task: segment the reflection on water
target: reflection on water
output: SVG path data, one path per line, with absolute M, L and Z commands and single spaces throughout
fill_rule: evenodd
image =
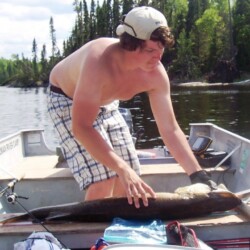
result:
M 189 132 L 189 123 L 196 122 L 210 122 L 248 138 L 250 138 L 250 113 L 248 109 L 250 106 L 250 88 L 210 89 L 202 87 L 203 88 L 174 88 L 172 91 L 172 99 L 176 117 L 181 127 L 187 135 Z M 46 103 L 47 88 L 26 89 L 0 87 L 0 101 L 1 99 L 0 112 L 1 116 L 0 123 L 0 138 L 4 137 L 21 129 L 30 129 L 39 128 L 45 130 L 45 138 L 50 147 L 54 148 L 57 143 L 56 133 L 54 129 L 47 110 Z M 144 128 L 144 132 L 138 141 L 137 145 L 139 148 L 154 147 L 152 146 L 162 145 L 155 122 L 152 115 L 149 104 L 148 99 L 146 94 L 142 94 L 129 101 L 121 103 L 121 106 L 131 108 L 134 122 L 134 131 Z
M 28 89 L 12 88 L 0 87 L 0 101 L 1 99 L 0 112 L 1 116 L 0 123 L 0 139 L 6 136 L 16 132 L 22 129 L 45 129 L 45 138 L 51 148 L 54 148 L 57 143 L 54 129 L 47 110 L 46 101 L 46 94 L 47 88 L 36 88 Z
M 213 89 L 209 88 L 202 87 L 198 88 L 176 88 L 172 89 L 172 100 L 176 118 L 185 133 L 189 135 L 189 124 L 199 122 L 208 122 L 213 123 L 219 126 L 236 133 L 245 137 L 250 138 L 250 114 L 249 110 L 250 104 L 250 88 L 245 87 L 237 88 L 215 88 Z M 132 114 L 134 115 L 135 125 L 135 130 L 137 130 L 141 127 L 144 127 L 145 133 L 138 142 L 137 146 L 141 148 L 145 148 L 149 145 L 152 146 L 163 145 L 158 133 L 152 114 L 150 111 L 148 99 L 146 94 L 141 94 L 136 100 L 136 102 L 130 101 L 123 104 L 126 107 L 132 107 Z M 134 108 L 139 106 L 141 109 Z
M 193 93 L 189 97 L 182 94 L 177 97 L 173 97 L 174 99 L 174 107 L 176 111 L 176 115 L 182 127 L 186 129 L 189 122 L 212 122 L 226 129 L 239 134 L 248 138 L 250 138 L 250 133 L 249 129 L 250 121 L 250 113 L 248 109 L 250 104 L 250 88 L 242 88 L 244 89 L 210 90 L 204 91 L 197 90 L 193 90 Z M 186 116 L 186 120 L 182 119 Z

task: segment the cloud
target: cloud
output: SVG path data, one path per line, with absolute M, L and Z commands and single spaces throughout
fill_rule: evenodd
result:
M 47 52 L 50 55 L 50 25 L 49 27 L 50 18 L 53 17 L 54 26 L 56 33 L 57 44 L 60 49 L 62 49 L 62 44 L 69 36 L 73 26 L 75 18 L 75 13 L 73 10 L 72 0 L 18 0 L 20 1 L 12 0 L 1 0 L 0 5 L 0 57 L 9 58 L 14 54 L 24 54 L 24 56 L 29 58 L 31 57 L 32 45 L 34 37 L 38 46 L 38 54 L 42 49 L 43 44 L 46 44 Z
M 14 21 L 33 20 L 42 20 L 53 14 L 51 10 L 45 7 L 39 6 L 27 6 L 17 5 L 13 6 L 13 4 L 9 3 L 1 3 L 0 6 L 0 14 L 1 16 L 14 22 Z
M 23 8 L 37 9 L 41 8 L 50 9 L 53 13 L 58 14 L 62 14 L 71 13 L 73 9 L 73 1 L 71 0 L 17 0 L 19 1 L 13 0 L 1 0 L 1 5 L 11 6 L 12 7 L 12 11 L 14 10 L 15 15 L 16 13 L 16 8 L 25 7 Z

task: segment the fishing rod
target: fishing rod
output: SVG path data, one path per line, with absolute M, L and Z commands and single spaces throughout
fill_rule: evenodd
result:
M 20 180 L 24 178 L 24 176 L 26 175 L 22 174 L 18 177 L 17 177 L 8 171 L 0 167 L 1 170 L 13 178 L 12 182 L 11 180 L 3 189 L 1 186 L 2 190 L 0 190 L 0 199 L 3 195 L 4 196 L 7 198 L 7 202 L 13 204 L 18 204 L 31 218 L 34 222 L 39 224 L 41 226 L 48 232 L 52 234 L 48 228 L 42 223 L 42 221 L 37 218 L 27 209 L 23 206 L 21 202 L 19 202 L 18 198 L 24 199 L 28 199 L 28 197 L 21 196 L 17 195 L 14 191 L 15 187 L 15 184 L 19 182 Z M 68 249 L 67 247 L 61 240 L 57 239 L 64 248 Z
M 14 192 L 14 188 L 16 183 L 23 179 L 25 175 L 23 174 L 19 175 L 18 177 L 14 175 L 8 171 L 1 167 L 0 168 L 1 170 L 13 178 L 13 180 L 9 182 L 6 186 L 7 187 L 0 187 L 3 189 L 0 192 L 0 197 L 5 196 L 6 196 L 8 202 L 14 204 L 17 199 L 17 198 L 28 199 L 28 197 L 20 196 L 19 196 L 15 193 Z M 8 191 L 10 188 L 11 192 Z
M 0 170 L 6 174 L 13 178 L 13 180 L 8 183 L 7 186 L 0 191 L 0 199 L 4 194 L 6 197 L 8 202 L 14 204 L 17 199 L 17 198 L 28 199 L 28 197 L 19 196 L 15 193 L 14 192 L 14 188 L 16 183 L 20 181 L 20 180 L 24 178 L 25 174 L 23 173 L 18 176 L 15 175 L 9 171 L 2 167 L 0 167 Z M 11 191 L 11 193 L 9 192 L 8 191 L 9 188 Z

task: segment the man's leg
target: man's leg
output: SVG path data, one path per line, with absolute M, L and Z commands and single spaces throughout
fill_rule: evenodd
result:
M 140 175 L 140 164 L 135 147 L 131 134 L 127 125 L 118 109 L 113 111 L 111 116 L 109 115 L 104 121 L 104 125 L 106 125 L 106 130 L 109 137 L 109 141 L 110 141 L 114 150 L 122 159 L 126 161 L 137 174 Z M 124 188 L 118 177 L 115 180 L 113 191 L 113 196 L 122 197 L 127 196 Z
M 123 186 L 122 185 L 119 179 L 119 177 L 115 177 L 115 181 L 113 191 L 113 197 L 126 197 L 126 193 Z
M 112 177 L 112 178 L 102 181 L 94 183 L 89 186 L 86 191 L 85 198 L 86 202 L 88 200 L 92 200 L 105 198 L 112 197 L 122 197 L 126 196 L 124 189 L 121 184 L 118 177 Z

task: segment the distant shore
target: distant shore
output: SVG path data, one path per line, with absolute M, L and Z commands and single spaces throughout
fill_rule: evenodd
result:
M 181 83 L 173 84 L 174 86 L 187 87 L 201 87 L 205 86 L 203 87 L 218 86 L 250 86 L 250 79 L 245 80 L 231 83 L 214 83 L 198 82 L 193 82 Z

